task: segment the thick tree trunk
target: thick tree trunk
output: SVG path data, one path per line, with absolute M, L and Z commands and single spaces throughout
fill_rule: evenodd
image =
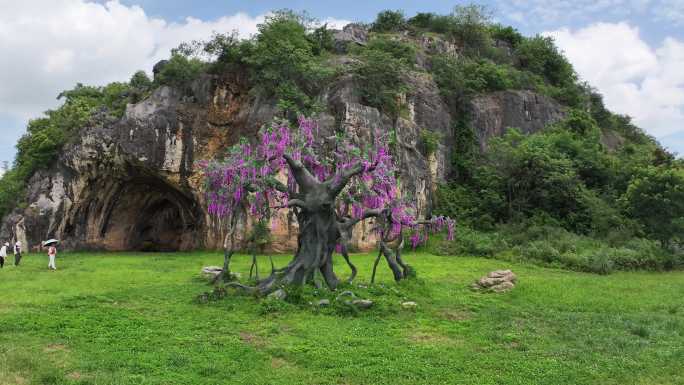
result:
M 319 271 L 330 289 L 334 290 L 339 282 L 333 270 L 332 255 L 340 233 L 335 210 L 335 199 L 353 177 L 370 169 L 367 165 L 360 164 L 350 169 L 335 175 L 325 182 L 321 182 L 297 160 L 286 154 L 282 156 L 288 164 L 299 190 L 297 193 L 292 192 L 287 206 L 294 209 L 299 223 L 298 248 L 293 259 L 286 267 L 276 270 L 267 278 L 259 282 L 255 288 L 248 288 L 238 284 L 233 285 L 257 291 L 262 294 L 267 294 L 282 286 L 291 285 L 304 285 L 314 272 Z
M 292 261 L 285 267 L 276 271 L 271 276 L 260 282 L 257 287 L 258 291 L 265 294 L 274 290 L 279 286 L 290 285 L 303 285 L 318 270 L 322 275 L 327 286 L 334 290 L 338 284 L 338 280 L 333 271 L 332 258 L 332 253 L 336 244 L 337 239 L 336 218 L 331 203 L 326 209 L 318 210 L 312 213 L 304 212 L 299 213 L 298 218 L 300 229 L 298 244 L 298 249 Z

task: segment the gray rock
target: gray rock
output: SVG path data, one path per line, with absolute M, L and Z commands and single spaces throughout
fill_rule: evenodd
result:
M 160 61 L 156 63 L 153 67 L 153 74 L 155 78 L 163 69 L 168 63 L 170 61 L 166 60 L 160 60 Z
M 339 53 L 347 53 L 350 44 L 355 44 L 365 46 L 368 41 L 368 29 L 360 24 L 352 23 L 347 25 L 340 31 L 334 31 L 333 36 L 335 44 L 335 50 Z
M 508 128 L 512 127 L 520 129 L 524 133 L 532 133 L 540 131 L 548 125 L 563 119 L 566 115 L 566 109 L 561 104 L 550 98 L 531 91 L 523 90 L 513 91 L 509 90 L 491 93 L 474 98 L 470 105 L 472 119 L 471 124 L 475 129 L 482 152 L 487 149 L 487 142 L 490 138 L 503 135 Z
M 511 290 L 514 288 L 517 281 L 517 276 L 510 270 L 497 270 L 491 272 L 477 280 L 471 287 L 476 290 L 480 290 L 498 292 L 506 292 Z
M 278 300 L 283 300 L 287 297 L 287 293 L 283 289 L 279 289 L 271 293 L 266 298 Z
M 331 303 L 329 299 L 321 299 L 315 304 L 319 307 L 326 307 L 330 306 Z
M 413 301 L 407 301 L 402 303 L 401 304 L 402 308 L 409 310 L 417 308 L 417 303 Z
M 370 300 L 364 299 L 356 299 L 352 301 L 350 303 L 360 309 L 367 309 L 373 306 L 374 302 Z
M 201 277 L 206 279 L 211 280 L 215 279 L 223 270 L 222 267 L 216 266 L 207 266 L 202 268 L 201 273 L 200 272 Z

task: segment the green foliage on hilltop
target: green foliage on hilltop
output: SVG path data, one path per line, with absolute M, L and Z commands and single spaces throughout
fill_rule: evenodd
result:
M 174 87 L 185 93 L 190 93 L 190 83 L 194 80 L 198 78 L 205 68 L 206 64 L 197 58 L 191 57 L 177 50 L 172 53 L 170 58 L 156 75 L 154 82 L 156 86 L 164 85 Z
M 372 25 L 371 30 L 375 32 L 396 32 L 404 28 L 406 24 L 406 22 L 403 11 L 399 10 L 386 10 L 379 13 L 376 18 Z
M 506 240 L 503 229 L 520 224 L 516 231 L 527 233 L 531 229 L 521 224 L 543 217 L 546 228 L 556 227 L 558 232 L 596 240 L 585 244 L 588 249 L 581 250 L 583 255 L 596 254 L 595 259 L 609 254 L 608 262 L 616 268 L 671 268 L 684 264 L 684 257 L 678 249 L 681 245 L 684 222 L 684 170 L 674 162 L 663 157 L 656 145 L 627 146 L 614 151 L 607 150 L 600 142 L 600 129 L 591 115 L 581 110 L 571 110 L 567 118 L 544 131 L 525 136 L 513 128 L 502 138 L 494 138 L 489 142 L 487 151 L 469 160 L 467 172 L 440 188 L 436 214 L 458 217 L 464 226 L 481 231 L 494 231 Z M 639 256 L 640 262 L 618 260 L 621 255 L 639 253 L 639 250 L 626 252 L 634 241 L 643 238 L 655 240 L 662 247 L 658 253 Z M 582 257 L 572 262 L 560 260 L 562 252 L 547 262 L 557 262 L 566 267 L 590 271 L 593 259 Z M 517 249 L 523 257 L 530 256 L 527 243 L 542 240 L 530 239 L 523 242 L 508 242 L 505 247 L 521 246 Z
M 209 41 L 196 41 L 182 46 L 187 55 L 207 55 L 213 59 L 209 64 L 209 71 L 220 73 L 221 71 L 237 69 L 247 71 L 251 81 L 257 91 L 266 97 L 276 99 L 280 108 L 286 116 L 293 116 L 300 113 L 311 114 L 320 109 L 314 97 L 334 74 L 334 69 L 323 62 L 334 47 L 332 32 L 324 25 L 318 25 L 315 19 L 286 9 L 274 12 L 265 18 L 264 22 L 258 25 L 258 33 L 251 39 L 240 40 L 234 33 L 226 34 L 215 34 Z
M 402 107 L 400 103 L 400 95 L 408 90 L 404 78 L 414 65 L 416 54 L 416 48 L 410 44 L 399 40 L 382 37 L 376 37 L 371 40 L 366 47 L 360 48 L 354 51 L 359 60 L 354 66 L 353 70 L 358 79 L 359 93 L 366 104 L 377 108 L 391 117 L 397 117 Z

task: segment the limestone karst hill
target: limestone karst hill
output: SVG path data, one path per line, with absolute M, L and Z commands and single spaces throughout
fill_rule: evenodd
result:
M 305 44 L 313 53 L 319 45 L 316 67 L 306 68 L 302 73 L 320 71 L 327 76 L 313 85 L 301 85 L 297 73 L 274 80 L 268 77 L 279 67 L 290 65 L 287 60 L 271 67 L 256 59 L 234 60 L 235 52 L 256 57 L 260 44 L 269 45 L 269 29 L 250 41 L 250 49 L 240 48 L 245 44 L 222 37 L 223 51 L 210 51 L 229 64 L 208 66 L 177 52 L 154 67 L 155 80 L 141 91 L 133 84 L 139 74 L 116 95 L 121 113 L 112 113 L 112 108 L 95 108 L 78 124 L 54 130 L 68 131 L 53 157 L 21 175 L 25 176 L 2 220 L 0 239 L 19 239 L 31 249 L 47 238 L 61 239 L 65 248 L 120 250 L 181 250 L 222 247 L 224 226 L 206 214 L 202 179 L 196 162 L 221 156 L 225 149 L 243 137 L 253 140 L 259 128 L 278 117 L 292 117 L 291 105 L 299 103 L 317 121 L 321 137 L 343 131 L 351 134 L 359 141 L 369 141 L 375 131 L 394 136 L 394 157 L 399 164 L 402 195 L 415 198 L 420 215 L 430 215 L 435 205 L 437 187 L 450 181 L 456 172 L 454 160 L 464 148 L 456 128 L 465 121 L 473 137 L 475 152 L 487 152 L 489 141 L 514 127 L 524 134 L 536 133 L 568 116 L 571 109 L 585 104 L 571 100 L 579 87 L 573 74 L 568 75 L 572 82 L 553 85 L 553 76 L 537 71 L 517 46 L 521 37 L 503 28 L 487 34 L 491 59 L 473 59 L 473 49 L 468 41 L 408 27 L 379 32 L 378 21 L 372 27 L 352 23 L 340 31 L 318 30 L 311 34 L 302 28 L 302 37 L 325 37 Z M 296 223 L 284 211 L 273 222 L 271 245 L 276 252 L 294 249 Z M 609 147 L 619 146 L 625 139 L 615 131 L 603 130 L 600 139 Z M 369 230 L 355 232 L 354 246 L 364 249 L 374 246 Z M 388 73 L 396 66 L 403 68 L 393 77 L 384 77 L 384 62 Z M 183 71 L 197 64 L 200 69 L 188 77 Z M 283 107 L 283 100 L 293 93 L 295 101 Z M 83 87 L 65 93 L 69 105 L 69 92 L 92 92 Z M 172 72 L 183 81 L 168 81 Z M 375 62 L 376 68 L 362 67 L 363 63 Z M 277 80 L 290 87 L 283 93 Z M 477 74 L 476 82 L 469 82 L 472 74 Z M 392 81 L 399 83 L 392 89 L 388 83 Z M 28 129 L 33 134 L 41 127 Z M 265 55 L 277 55 L 267 49 Z

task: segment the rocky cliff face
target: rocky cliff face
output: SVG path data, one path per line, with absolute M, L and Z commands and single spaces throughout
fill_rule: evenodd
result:
M 277 112 L 275 101 L 262 99 L 250 93 L 250 86 L 244 74 L 237 72 L 214 76 L 205 75 L 193 83 L 191 97 L 168 87 L 161 87 L 141 103 L 128 106 L 122 119 L 114 121 L 99 115 L 66 147 L 58 161 L 49 169 L 35 174 L 29 182 L 27 197 L 28 207 L 16 210 L 2 220 L 0 239 L 19 239 L 30 247 L 39 246 L 41 240 L 54 237 L 62 240 L 64 247 L 74 249 L 139 250 L 185 250 L 197 248 L 221 248 L 224 236 L 222 223 L 206 215 L 201 176 L 195 164 L 199 160 L 218 156 L 241 136 L 253 137 L 261 126 L 270 122 Z M 452 118 L 435 84 L 427 74 L 417 73 L 406 78 L 410 91 L 404 98 L 408 113 L 395 121 L 361 102 L 354 79 L 350 76 L 339 78 L 318 97 L 327 110 L 316 117 L 322 132 L 330 134 L 336 131 L 350 132 L 360 140 L 367 140 L 373 130 L 396 131 L 398 144 L 396 157 L 401 174 L 402 192 L 416 199 L 421 215 L 430 214 L 434 187 L 449 175 L 453 147 Z M 506 127 L 518 127 L 528 133 L 562 117 L 562 108 L 554 101 L 527 91 L 509 91 L 478 97 L 472 103 L 474 127 L 484 149 L 488 137 L 501 134 Z M 274 219 L 272 248 L 277 251 L 292 250 L 296 245 L 296 221 L 286 212 Z M 421 152 L 420 133 L 424 128 L 440 133 L 443 140 L 436 152 L 428 157 Z M 375 247 L 371 232 L 361 224 L 352 243 L 361 250 Z M 361 38 L 350 33 L 350 40 Z
M 566 112 L 564 107 L 554 100 L 550 98 L 531 91 L 519 90 L 507 90 L 484 95 L 474 98 L 470 104 L 471 122 L 476 134 L 482 151 L 486 150 L 488 138 L 500 136 L 510 128 L 517 128 L 527 134 L 541 130 L 547 125 L 558 121 L 565 117 Z

